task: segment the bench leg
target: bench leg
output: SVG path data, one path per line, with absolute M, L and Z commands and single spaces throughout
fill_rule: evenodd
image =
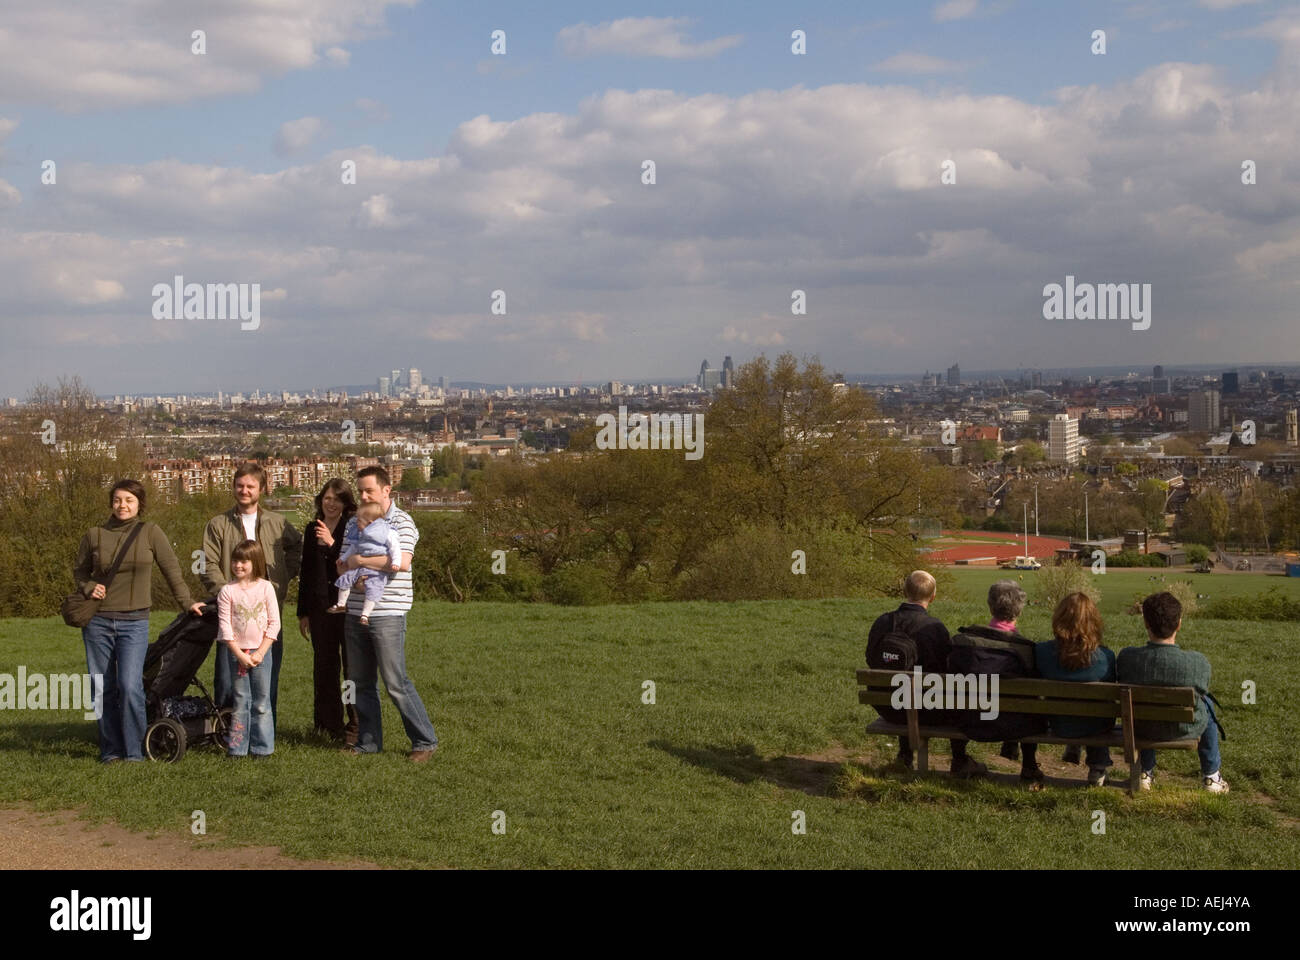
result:
M 1125 687 L 1120 690 L 1121 721 L 1123 732 L 1125 759 L 1130 766 L 1129 789 L 1130 796 L 1136 796 L 1140 789 L 1140 765 L 1139 756 L 1136 746 L 1135 728 L 1133 714 L 1131 689 Z
M 919 771 L 923 773 L 928 772 L 928 738 L 921 738 L 920 745 L 917 754 Z
M 916 769 L 923 773 L 927 768 L 927 748 L 926 741 L 922 739 L 919 732 L 919 718 L 916 709 L 908 709 L 907 714 L 908 736 L 909 744 L 913 752 L 917 766 Z

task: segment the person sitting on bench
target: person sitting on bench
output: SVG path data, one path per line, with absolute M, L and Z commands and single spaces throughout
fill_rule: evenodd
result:
M 912 638 L 917 649 L 917 663 L 924 672 L 944 672 L 951 646 L 949 633 L 943 622 L 928 614 L 928 608 L 935 598 L 938 589 L 934 576 L 923 570 L 917 570 L 908 575 L 904 582 L 905 601 L 894 611 L 883 614 L 873 623 L 868 636 L 867 661 L 871 667 L 885 667 L 874 655 L 883 639 L 896 630 Z M 951 776 L 966 777 L 987 773 L 987 766 L 967 756 L 967 740 L 950 740 L 952 756 Z M 907 725 L 906 714 L 891 707 L 878 705 L 874 709 L 888 722 Z M 909 770 L 912 765 L 914 751 L 904 735 L 900 740 L 897 762 Z M 932 725 L 950 722 L 947 711 L 926 711 L 924 722 Z
M 1076 592 L 1063 597 L 1057 605 L 1052 618 L 1053 639 L 1037 644 L 1034 649 L 1038 674 L 1045 679 L 1072 682 L 1114 682 L 1116 677 L 1116 655 L 1102 643 L 1102 622 L 1096 604 L 1087 594 Z M 1050 729 L 1056 736 L 1084 738 L 1110 732 L 1114 727 L 1113 717 L 1095 719 L 1051 716 L 1049 720 Z M 1089 786 L 1105 786 L 1107 768 L 1113 764 L 1109 749 L 1104 746 L 1086 746 Z
M 1117 672 L 1119 682 L 1148 685 L 1194 687 L 1198 695 L 1193 720 L 1188 723 L 1161 721 L 1137 721 L 1134 728 L 1137 738 L 1151 740 L 1178 740 L 1199 737 L 1198 750 L 1204 789 L 1216 793 L 1227 793 L 1230 787 L 1220 774 L 1219 727 L 1211 703 L 1209 688 L 1212 670 L 1208 660 L 1202 653 L 1180 649 L 1175 642 L 1181 625 L 1182 605 L 1170 592 L 1160 592 L 1147 597 L 1142 601 L 1142 612 L 1149 640 L 1145 646 L 1124 648 L 1118 655 Z M 1141 774 L 1140 789 L 1152 790 L 1156 761 L 1155 749 L 1143 749 L 1140 753 Z
M 992 619 L 989 627 L 965 626 L 953 638 L 947 666 L 948 672 L 956 674 L 996 675 L 1001 679 L 1036 678 L 1035 642 L 1017 632 L 1016 621 L 1028 598 L 1019 582 L 1001 579 L 990 587 L 987 600 Z M 1033 714 L 1003 714 L 991 719 L 980 719 L 979 710 L 965 710 L 957 715 L 957 726 L 973 740 L 984 742 L 1004 741 L 1012 746 L 1022 737 L 1042 733 L 1046 728 L 1045 717 Z M 1023 743 L 1020 779 L 1032 789 L 1041 790 L 1044 776 L 1036 761 L 1036 743 Z

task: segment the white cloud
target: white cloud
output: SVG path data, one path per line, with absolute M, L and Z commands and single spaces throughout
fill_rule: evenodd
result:
M 318 137 L 324 127 L 320 117 L 307 116 L 283 123 L 275 136 L 273 146 L 276 153 L 283 156 L 295 154 L 303 151 Z
M 1261 0 L 1199 0 L 1199 4 L 1204 8 L 1216 11 L 1226 10 L 1241 6 L 1249 5 L 1259 3 Z
M 881 72 L 904 74 L 927 74 L 960 72 L 968 66 L 963 63 L 915 52 L 901 52 L 875 64 L 872 69 Z
M 299 358 L 299 344 L 337 344 L 363 324 L 423 367 L 430 349 L 448 366 L 509 364 L 531 372 L 549 356 L 571 365 L 546 377 L 588 376 L 643 363 L 646 375 L 669 375 L 691 344 L 730 343 L 749 349 L 820 353 L 848 372 L 923 368 L 935 343 L 961 345 L 971 367 L 1110 362 L 1136 348 L 1129 328 L 1041 323 L 1041 288 L 1070 274 L 1094 282 L 1151 282 L 1158 287 L 1153 330 L 1177 338 L 1175 323 L 1230 328 L 1234 358 L 1267 357 L 1292 335 L 1294 320 L 1277 305 L 1293 302 L 1300 229 L 1300 182 L 1278 175 L 1300 151 L 1289 73 L 1273 73 L 1256 89 L 1239 90 L 1210 66 L 1170 62 L 1110 86 L 1068 87 L 1041 101 L 859 84 L 691 96 L 664 90 L 607 90 L 566 113 L 538 113 L 502 121 L 485 114 L 461 122 L 440 156 L 404 160 L 358 145 L 269 173 L 171 160 L 119 165 L 61 164 L 59 188 L 6 210 L 0 225 L 0 288 L 13 332 L 5 357 L 45 337 L 90 344 L 101 327 L 144 352 L 194 340 L 184 325 L 156 326 L 149 317 L 149 287 L 178 273 L 204 281 L 252 281 L 293 292 L 263 333 L 270 356 Z M 1240 185 L 1241 144 L 1248 144 L 1266 187 Z M 638 157 L 659 160 L 660 184 L 641 186 Z M 809 316 L 786 316 L 794 288 L 809 290 Z M 356 159 L 360 188 L 339 184 L 340 160 Z M 489 314 L 490 293 L 508 291 L 509 317 Z M 940 163 L 956 162 L 957 184 L 940 185 Z M 15 361 L 0 360 L 0 373 L 26 375 Z M 337 358 L 322 353 L 317 363 L 341 371 Z M 169 363 L 152 356 L 141 377 Z
M 730 35 L 694 44 L 686 35 L 685 27 L 693 22 L 689 17 L 648 18 L 627 18 L 591 25 L 584 22 L 562 28 L 556 36 L 564 53 L 573 57 L 604 55 L 643 56 L 682 59 L 711 57 L 739 44 L 743 38 L 739 35 Z
M 744 344 L 762 347 L 777 347 L 786 343 L 786 339 L 780 331 L 775 329 L 757 330 L 739 327 L 733 324 L 729 324 L 724 327 L 719 337 L 723 342 Z M 757 321 L 767 327 L 774 322 L 774 318 L 765 314 Z
M 122 0 L 114 3 L 6 3 L 0 38 L 0 87 L 9 101 L 45 104 L 67 111 L 185 102 L 199 98 L 256 91 L 264 79 L 326 62 L 345 66 L 348 55 L 341 43 L 362 40 L 382 27 L 388 6 L 412 6 L 417 0 L 277 0 L 273 3 L 204 4 L 199 17 L 191 5 L 170 0 Z M 191 53 L 191 34 L 198 20 L 206 34 L 206 54 Z
M 936 22 L 944 22 L 962 19 L 972 16 L 976 11 L 978 4 L 978 0 L 949 0 L 936 5 L 932 13 L 932 19 Z

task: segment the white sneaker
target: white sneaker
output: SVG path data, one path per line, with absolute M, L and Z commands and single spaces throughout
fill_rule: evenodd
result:
M 1153 773 L 1144 771 L 1141 773 L 1140 786 L 1140 790 L 1145 791 L 1150 791 L 1153 787 L 1154 778 Z
M 1106 768 L 1090 768 L 1088 776 L 1088 785 L 1091 787 L 1102 787 L 1106 784 L 1107 776 Z
M 1221 776 L 1220 772 L 1218 770 L 1211 775 L 1203 777 L 1203 785 L 1206 790 L 1213 793 L 1225 793 L 1229 792 L 1229 784 Z

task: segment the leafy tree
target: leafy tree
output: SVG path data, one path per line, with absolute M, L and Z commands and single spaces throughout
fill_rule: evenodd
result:
M 1192 497 L 1184 508 L 1180 528 L 1185 539 L 1213 546 L 1226 540 L 1229 532 L 1230 516 L 1228 505 L 1222 494 L 1214 488 L 1205 488 Z
M 1167 499 L 1166 486 L 1161 482 L 1152 478 L 1146 478 L 1139 481 L 1136 496 L 1136 506 L 1142 520 L 1144 532 L 1144 553 L 1148 552 L 1151 531 L 1162 532 L 1165 527 L 1165 506 Z

